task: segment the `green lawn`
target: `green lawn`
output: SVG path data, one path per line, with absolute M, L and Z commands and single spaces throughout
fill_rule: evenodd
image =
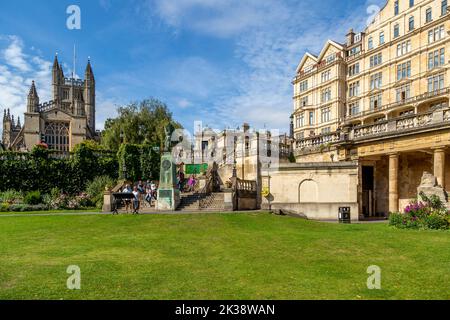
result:
M 3 215 L 31 215 L 40 214 L 38 215 L 47 214 L 53 214 L 55 213 L 60 214 L 79 213 L 83 213 L 87 212 L 92 213 L 100 213 L 102 209 L 92 208 L 91 208 L 86 211 L 87 210 L 57 210 L 37 211 L 30 211 L 18 212 L 20 211 L 15 212 L 11 211 L 5 212 L 0 212 L 0 216 Z
M 386 224 L 342 225 L 306 221 L 294 218 L 257 213 L 251 214 L 168 215 L 114 216 L 109 215 L 87 216 L 0 217 L 0 299 L 432 299 L 450 299 L 450 232 L 410 231 L 392 229 Z M 367 277 L 366 268 L 371 265 L 378 265 L 382 271 L 382 290 L 368 290 L 366 284 Z M 81 269 L 81 290 L 70 291 L 66 287 L 68 265 L 78 265 Z

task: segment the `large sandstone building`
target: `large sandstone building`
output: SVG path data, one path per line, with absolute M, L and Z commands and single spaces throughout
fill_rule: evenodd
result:
M 30 150 L 39 143 L 46 143 L 51 150 L 66 152 L 72 150 L 74 146 L 87 139 L 98 139 L 95 127 L 95 79 L 90 62 L 87 63 L 84 80 L 65 77 L 62 67 L 59 62 L 56 56 L 52 69 L 52 100 L 41 104 L 34 81 L 31 85 L 27 100 L 27 106 L 23 127 L 19 120 L 15 121 L 9 110 L 4 110 L 2 142 L 5 148 L 12 150 Z
M 369 26 L 361 32 L 349 31 L 345 43 L 328 40 L 319 55 L 306 53 L 298 66 L 294 81 L 294 112 L 291 118 L 296 164 L 284 166 L 272 174 L 273 207 L 289 208 L 319 219 L 336 219 L 338 207 L 347 206 L 352 208 L 352 220 L 385 216 L 390 212 L 402 210 L 417 194 L 423 172 L 433 173 L 441 187 L 450 190 L 450 163 L 445 161 L 450 147 L 449 68 L 450 36 L 450 22 L 446 0 L 389 0 Z

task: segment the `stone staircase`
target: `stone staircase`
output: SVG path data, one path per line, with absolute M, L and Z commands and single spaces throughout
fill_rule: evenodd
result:
M 222 193 L 198 194 L 200 193 L 191 193 L 189 194 L 184 194 L 181 196 L 181 200 L 180 204 L 177 209 L 177 211 L 186 212 L 224 212 L 224 194 Z

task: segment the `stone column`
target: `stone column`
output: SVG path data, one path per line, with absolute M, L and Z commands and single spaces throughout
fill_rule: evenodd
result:
M 439 148 L 434 150 L 434 175 L 437 179 L 439 185 L 445 188 L 445 151 L 443 148 Z
M 390 154 L 389 157 L 389 210 L 391 213 L 400 211 L 399 210 L 399 206 L 398 201 L 399 203 L 398 186 L 398 173 L 399 159 L 399 155 L 397 154 Z

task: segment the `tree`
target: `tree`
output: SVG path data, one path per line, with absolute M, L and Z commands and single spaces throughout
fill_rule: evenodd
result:
M 122 106 L 117 109 L 118 113 L 118 117 L 114 119 L 108 119 L 105 124 L 105 129 L 102 134 L 102 143 L 107 149 L 111 150 L 118 151 L 121 143 L 140 145 L 145 144 L 162 148 L 165 136 L 164 127 L 170 123 L 176 128 L 181 128 L 181 125 L 172 119 L 172 114 L 164 103 L 158 100 L 152 98 L 146 99 L 140 102 L 133 102 L 125 106 Z

